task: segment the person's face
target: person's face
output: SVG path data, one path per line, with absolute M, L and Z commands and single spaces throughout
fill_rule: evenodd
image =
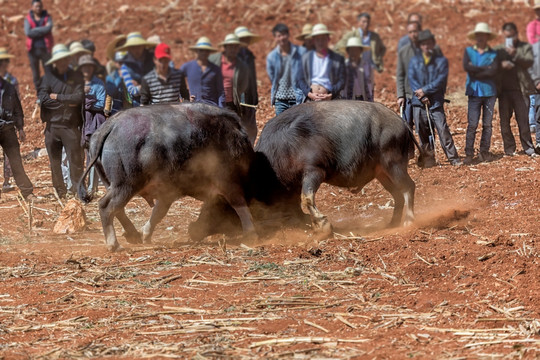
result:
M 54 61 L 54 66 L 55 66 L 58 72 L 58 73 L 63 74 L 68 70 L 70 62 L 70 58 L 69 57 L 65 57 L 65 58 L 60 59 L 55 62 Z
M 169 58 L 165 57 L 158 59 L 154 57 L 154 63 L 157 73 L 162 74 L 164 74 L 168 72 L 169 65 L 171 60 Z
M 358 47 L 350 47 L 346 49 L 350 60 L 355 62 L 359 60 L 361 57 L 362 52 L 362 48 Z
M 246 46 L 246 47 L 250 45 L 251 41 L 251 38 L 249 37 L 242 37 L 244 38 L 239 38 L 239 40 L 242 44 Z
M 475 33 L 475 37 L 476 43 L 478 47 L 485 47 L 489 39 L 489 34 L 483 33 Z
M 94 66 L 89 64 L 85 64 L 80 67 L 80 70 L 86 80 L 90 80 L 92 78 L 94 71 Z
M 128 52 L 134 57 L 138 59 L 139 58 L 141 57 L 144 51 L 145 47 L 144 45 L 139 45 L 137 46 L 132 46 L 128 48 Z
M 370 23 L 370 19 L 369 19 L 366 17 L 361 17 L 358 21 L 358 27 L 364 32 L 368 31 Z
M 39 0 L 38 2 L 34 2 L 32 5 L 32 11 L 36 14 L 40 15 L 43 9 L 43 5 Z
M 240 45 L 238 44 L 226 44 L 228 45 L 224 45 L 224 56 L 231 59 L 236 57 L 239 51 L 240 47 Z
M 432 52 L 435 45 L 435 40 L 433 39 L 429 39 L 420 43 L 420 48 L 424 55 L 431 55 Z
M 313 43 L 317 51 L 323 50 L 328 48 L 329 38 L 330 37 L 326 34 L 324 34 L 320 35 L 312 36 Z
M 417 43 L 418 39 L 419 32 L 419 28 L 417 24 L 413 23 L 412 23 L 407 26 L 407 30 L 409 38 L 412 42 Z
M 208 58 L 211 52 L 210 50 L 201 49 L 197 49 L 196 51 L 197 59 L 199 60 L 206 61 Z
M 282 47 L 286 46 L 289 42 L 289 34 L 276 31 L 274 34 L 274 38 L 278 46 Z
M 517 39 L 517 32 L 515 30 L 511 29 L 507 30 L 503 30 L 503 34 L 505 38 L 512 38 L 514 42 L 514 44 Z
M 5 74 L 5 72 L 7 72 L 10 60 L 8 59 L 4 59 L 0 60 L 0 74 Z

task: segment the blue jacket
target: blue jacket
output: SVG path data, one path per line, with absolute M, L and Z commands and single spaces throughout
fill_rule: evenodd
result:
M 424 62 L 423 54 L 417 54 L 410 60 L 408 70 L 408 76 L 411 89 L 414 93 L 417 89 L 422 89 L 430 101 L 431 105 L 430 109 L 433 110 L 444 106 L 444 97 L 446 89 L 449 70 L 447 58 L 435 52 L 427 65 Z M 413 95 L 412 100 L 413 106 L 425 107 L 419 99 Z
M 332 83 L 332 87 L 331 91 L 332 95 L 332 100 L 339 96 L 345 85 L 345 62 L 344 57 L 335 52 L 329 49 L 328 51 L 331 63 L 330 76 L 330 82 Z M 313 57 L 316 56 L 315 49 L 307 52 L 302 55 L 302 63 L 304 74 L 304 79 L 308 86 L 308 88 L 311 84 Z
M 294 90 L 297 104 L 303 103 L 309 91 L 309 84 L 306 83 L 304 79 L 304 74 L 302 66 L 302 55 L 305 51 L 305 49 L 291 43 L 291 66 L 292 86 Z M 266 61 L 268 75 L 272 84 L 271 91 L 271 104 L 275 105 L 275 96 L 282 71 L 281 67 L 282 65 L 282 61 L 279 46 L 276 46 L 268 55 Z
M 496 77 L 498 68 L 497 53 L 494 49 L 489 48 L 489 50 L 481 54 L 473 47 L 471 46 L 465 49 L 463 60 L 463 64 L 464 68 L 467 73 L 466 90 L 465 94 L 468 96 L 485 97 L 497 96 Z

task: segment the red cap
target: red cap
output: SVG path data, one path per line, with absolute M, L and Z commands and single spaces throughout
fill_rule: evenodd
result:
M 163 43 L 161 43 L 157 45 L 154 52 L 154 55 L 156 59 L 166 58 L 171 59 L 171 52 L 170 48 L 167 44 Z

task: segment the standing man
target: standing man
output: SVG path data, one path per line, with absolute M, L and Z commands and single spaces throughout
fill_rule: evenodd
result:
M 533 52 L 536 59 L 536 55 L 535 50 L 535 44 L 539 42 L 540 38 L 540 0 L 535 0 L 533 7 L 536 17 L 535 19 L 528 23 L 526 31 L 527 35 L 528 42 L 533 46 Z M 537 127 L 536 122 L 536 110 L 540 104 L 537 104 L 536 101 L 540 100 L 536 94 L 530 96 L 529 121 L 530 128 L 531 132 L 536 132 Z M 540 138 L 540 134 L 536 134 L 537 139 Z
M 169 103 L 177 103 L 183 100 L 189 101 L 189 93 L 187 89 L 184 76 L 181 71 L 170 67 L 171 57 L 171 51 L 169 46 L 164 43 L 159 43 L 155 49 L 153 61 L 156 68 L 143 77 L 141 88 L 141 97 L 140 99 L 141 105 L 145 105 Z
M 489 150 L 491 142 L 493 111 L 496 99 L 496 74 L 498 69 L 497 52 L 488 45 L 488 41 L 497 38 L 495 34 L 491 32 L 488 23 L 478 23 L 473 31 L 467 35 L 470 40 L 475 40 L 476 44 L 466 48 L 463 58 L 463 67 L 467 73 L 466 94 L 468 97 L 468 124 L 466 136 L 465 158 L 463 162 L 467 165 L 472 164 L 475 150 L 474 145 L 476 134 L 481 112 L 482 112 L 482 133 L 480 145 L 479 161 L 484 162 L 493 161 L 493 157 Z
M 407 34 L 402 36 L 399 40 L 398 43 L 397 49 L 398 53 L 405 46 L 412 43 L 412 40 L 408 31 L 407 30 Z M 419 25 L 421 31 L 422 23 L 422 16 L 418 13 L 414 12 L 409 14 L 407 20 L 407 28 L 410 23 L 417 22 Z
M 346 33 L 336 45 L 335 48 L 342 53 L 346 47 L 347 40 L 352 37 L 358 37 L 362 40 L 362 44 L 370 47 L 371 50 L 366 51 L 362 54 L 365 58 L 377 72 L 381 73 L 384 69 L 383 58 L 386 52 L 386 48 L 379 35 L 375 32 L 369 30 L 371 19 L 370 14 L 364 12 L 358 15 L 357 19 L 358 23 L 358 28 Z M 374 72 L 370 72 L 365 78 L 365 82 L 368 86 L 369 92 L 368 96 L 372 99 L 374 98 Z
M 302 67 L 302 56 L 300 47 L 291 43 L 289 39 L 289 28 L 284 24 L 279 23 L 271 30 L 277 45 L 268 55 L 266 61 L 267 72 L 272 85 L 271 92 L 271 103 L 275 108 L 275 113 L 277 115 L 295 105 L 303 103 L 309 91 L 309 88 L 304 79 L 304 75 Z
M 412 104 L 413 92 L 410 86 L 408 76 L 408 68 L 410 60 L 415 56 L 422 53 L 419 46 L 418 37 L 421 30 L 421 25 L 417 22 L 411 22 L 407 24 L 407 28 L 409 43 L 403 46 L 403 48 L 398 52 L 397 71 L 396 76 L 397 102 L 404 121 L 408 124 L 412 130 L 414 127 L 413 108 Z M 414 144 L 411 144 L 409 151 L 414 153 Z
M 352 37 L 347 42 L 346 48 L 348 57 L 345 61 L 345 70 L 346 74 L 345 79 L 345 86 L 342 92 L 342 98 L 350 100 L 373 101 L 369 99 L 368 94 L 369 91 L 365 82 L 365 73 L 371 71 L 371 67 L 362 56 L 363 51 L 368 50 L 370 48 L 362 44 L 360 38 Z
M 535 129 L 539 129 L 536 132 L 536 141 L 535 152 L 540 155 L 540 41 L 538 41 L 532 45 L 534 63 L 528 70 L 531 77 L 534 83 L 535 87 L 535 94 L 530 97 L 534 100 L 533 112 L 533 122 Z
M 437 131 L 441 145 L 451 165 L 457 166 L 462 164 L 457 153 L 452 136 L 446 121 L 444 110 L 444 98 L 448 77 L 448 60 L 438 52 L 434 51 L 436 40 L 430 30 L 422 30 L 417 37 L 422 53 L 414 56 L 410 61 L 408 71 L 409 82 L 414 95 L 412 99 L 413 115 L 417 122 L 417 129 L 421 145 L 428 154 L 426 158 L 420 157 L 418 161 L 419 166 L 427 168 L 436 165 L 434 154 L 434 131 Z
M 33 186 L 25 172 L 22 162 L 20 151 L 20 147 L 16 131 L 17 130 L 20 141 L 25 141 L 26 137 L 24 130 L 24 117 L 22 107 L 15 87 L 2 76 L 0 76 L 0 145 L 3 149 L 4 153 L 9 159 L 12 173 L 16 183 L 25 199 L 30 200 L 33 196 Z M 0 60 L 2 62 L 6 60 Z
M 223 79 L 221 73 L 221 69 L 216 65 L 210 62 L 208 58 L 211 53 L 219 50 L 213 47 L 208 37 L 203 36 L 197 40 L 197 44 L 188 48 L 196 53 L 196 59 L 183 64 L 179 69 L 187 79 L 190 96 L 190 101 L 206 103 L 221 107 L 225 107 L 225 96 L 223 86 Z
M 237 56 L 241 46 L 239 39 L 235 34 L 227 34 L 224 40 L 219 45 L 223 46 L 223 52 L 219 53 L 215 53 L 209 56 L 209 61 L 220 67 L 223 80 L 223 85 L 225 96 L 225 107 L 233 111 L 238 114 L 252 144 L 254 144 L 257 132 L 257 128 L 253 129 L 252 124 L 245 122 L 244 111 L 247 106 L 252 104 L 245 104 L 246 94 L 250 79 L 249 67 L 241 60 Z
M 74 193 L 83 172 L 83 153 L 81 145 L 82 107 L 84 99 L 84 81 L 82 75 L 69 67 L 71 53 L 65 45 L 59 44 L 54 46 L 51 59 L 46 64 L 52 64 L 52 70 L 41 79 L 38 94 L 41 104 L 41 120 L 46 123 L 45 134 L 45 142 L 50 162 L 53 187 L 60 198 L 64 198 L 68 191 Z M 71 188 L 67 189 L 61 170 L 62 148 L 64 147 L 66 152 L 70 171 Z
M 517 26 L 512 22 L 504 24 L 502 29 L 505 39 L 505 43 L 497 47 L 501 71 L 499 71 L 499 104 L 500 124 L 504 147 L 504 151 L 506 155 L 511 156 L 515 155 L 516 149 L 516 143 L 510 127 L 510 120 L 514 112 L 518 126 L 520 141 L 524 151 L 528 155 L 533 157 L 537 156 L 534 150 L 530 130 L 528 123 L 528 113 L 529 95 L 535 94 L 535 86 L 527 69 L 533 65 L 533 54 L 531 45 L 525 42 L 519 41 Z
M 32 0 L 32 5 L 31 9 L 24 20 L 24 29 L 26 36 L 26 46 L 32 72 L 34 85 L 37 92 L 40 76 L 40 61 L 43 66 L 46 73 L 50 70 L 45 63 L 50 59 L 52 48 L 54 44 L 52 33 L 53 22 L 51 17 L 46 10 L 43 9 L 43 5 L 41 0 Z
M 260 36 L 249 31 L 247 27 L 241 26 L 235 29 L 234 33 L 239 39 L 242 45 L 238 53 L 239 59 L 245 63 L 249 70 L 249 81 L 246 93 L 245 102 L 253 106 L 244 107 L 243 115 L 245 124 L 249 137 L 253 139 L 252 143 L 254 143 L 257 134 L 256 113 L 256 107 L 258 103 L 257 78 L 256 74 L 255 57 L 252 51 L 248 49 L 249 46 L 260 40 Z
M 307 96 L 310 100 L 315 101 L 338 99 L 345 85 L 345 62 L 343 56 L 329 49 L 329 36 L 331 33 L 324 24 L 316 24 L 313 28 L 311 36 L 314 42 L 315 50 L 307 51 L 302 57 L 302 65 L 304 73 L 304 79 L 310 89 Z

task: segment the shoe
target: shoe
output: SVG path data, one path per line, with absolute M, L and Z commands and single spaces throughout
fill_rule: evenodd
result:
M 2 187 L 2 191 L 5 192 L 9 192 L 15 190 L 15 188 L 8 183 L 4 183 Z
M 526 154 L 532 158 L 539 158 L 540 156 L 540 155 L 539 155 L 535 152 L 534 152 L 530 154 Z
M 535 153 L 540 155 L 540 145 L 536 145 L 535 149 Z
M 474 161 L 473 160 L 473 156 L 469 155 L 468 155 L 464 158 L 463 163 L 465 165 L 472 165 Z
M 31 202 L 37 199 L 37 197 L 32 193 L 29 194 L 23 198 L 26 200 L 24 201 Z
M 506 152 L 505 150 L 505 156 L 513 157 L 517 155 L 517 152 Z
M 486 152 L 480 152 L 479 156 L 478 157 L 481 163 L 482 162 L 491 162 L 495 160 L 495 159 L 494 155 L 490 152 L 488 151 L 484 151 Z
M 453 166 L 459 166 L 463 165 L 463 162 L 459 159 L 453 159 L 455 160 L 451 160 L 450 163 Z

